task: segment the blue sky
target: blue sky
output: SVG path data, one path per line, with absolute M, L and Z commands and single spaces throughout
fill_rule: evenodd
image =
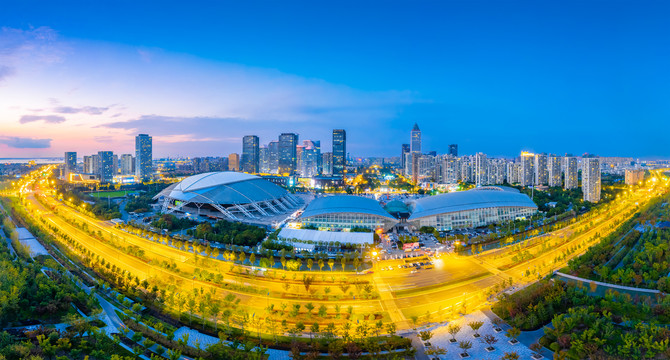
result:
M 558 153 L 593 153 L 606 156 L 670 157 L 666 139 L 670 124 L 670 26 L 670 6 L 667 2 L 623 1 L 593 1 L 287 2 L 283 1 L 247 2 L 57 2 L 7 1 L 0 16 L 0 100 L 0 154 L 33 156 L 57 154 L 70 149 L 85 153 L 109 149 L 120 153 L 132 152 L 132 136 L 141 131 L 154 135 L 156 155 L 223 155 L 241 150 L 241 135 L 259 134 L 265 144 L 282 132 L 298 132 L 301 139 L 319 139 L 328 151 L 331 128 L 346 128 L 352 156 L 396 156 L 416 121 L 424 132 L 424 149 L 445 152 L 449 143 L 458 143 L 462 153 L 484 152 L 494 156 L 515 156 L 522 149 Z

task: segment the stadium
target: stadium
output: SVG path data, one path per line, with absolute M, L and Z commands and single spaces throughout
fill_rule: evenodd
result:
M 304 227 L 314 227 L 320 230 L 350 230 L 353 228 L 363 228 L 371 230 L 383 229 L 384 231 L 388 230 L 399 221 L 382 208 L 378 201 L 364 197 L 349 195 L 334 195 L 321 197 L 314 200 L 309 204 L 297 221 Z
M 515 189 L 506 187 L 489 186 L 472 189 L 467 191 L 456 192 L 426 197 L 410 202 L 411 215 L 407 221 L 414 227 L 430 226 L 440 231 L 445 231 L 454 229 L 479 227 L 530 216 L 537 212 L 537 206 L 529 197 Z
M 154 197 L 162 203 L 162 213 L 170 213 L 175 211 L 186 212 L 195 212 L 199 215 L 204 215 L 236 221 L 263 220 L 279 216 L 283 214 L 282 218 L 302 205 L 303 201 L 280 187 L 257 176 L 236 172 L 210 172 L 191 176 L 169 186 Z

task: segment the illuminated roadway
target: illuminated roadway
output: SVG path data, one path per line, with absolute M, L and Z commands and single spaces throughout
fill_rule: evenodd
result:
M 518 245 L 488 251 L 476 256 L 462 257 L 450 254 L 434 259 L 436 269 L 422 270 L 412 275 L 408 269 L 396 269 L 404 260 L 376 261 L 373 275 L 356 275 L 349 273 L 323 271 L 299 272 L 296 281 L 292 281 L 293 272 L 276 270 L 277 278 L 285 273 L 292 286 L 288 291 L 283 288 L 285 281 L 252 275 L 242 276 L 230 272 L 230 263 L 211 259 L 214 269 L 194 263 L 194 254 L 131 234 L 116 228 L 108 222 L 93 219 L 48 196 L 43 196 L 40 202 L 37 198 L 43 193 L 38 185 L 32 193 L 29 185 L 21 187 L 31 207 L 28 211 L 45 219 L 95 254 L 141 278 L 148 278 L 151 284 L 175 282 L 183 292 L 190 292 L 192 288 L 216 289 L 219 297 L 232 292 L 250 312 L 261 313 L 268 303 L 281 304 L 301 304 L 313 303 L 317 308 L 324 303 L 331 314 L 335 305 L 341 305 L 341 314 L 350 305 L 354 307 L 354 314 L 382 313 L 387 315 L 383 320 L 396 322 L 399 330 L 411 328 L 410 317 L 431 313 L 431 321 L 441 320 L 457 314 L 462 308 L 462 303 L 465 298 L 468 312 L 486 303 L 485 291 L 511 277 L 517 286 L 532 282 L 537 276 L 525 277 L 526 270 L 542 269 L 542 275 L 565 265 L 568 260 L 582 253 L 599 239 L 589 240 L 597 231 L 601 237 L 617 229 L 609 227 L 618 220 L 620 224 L 632 215 L 632 210 L 641 206 L 648 200 L 666 190 L 667 182 L 652 190 L 639 190 L 610 204 L 576 223 L 537 238 L 529 239 L 524 249 L 536 254 L 542 242 L 551 244 L 551 249 L 530 260 L 511 266 L 512 258 L 517 252 Z M 145 250 L 145 256 L 158 261 L 174 262 L 180 270 L 179 274 L 149 263 L 95 238 L 64 220 L 68 218 L 88 224 L 89 230 L 102 231 L 104 239 L 113 235 L 119 245 L 133 245 Z M 343 295 L 337 285 L 342 276 L 352 280 L 371 281 L 380 295 L 380 299 L 368 300 L 360 299 L 338 300 L 331 295 Z M 242 284 L 259 289 L 257 293 L 241 292 L 203 281 L 193 280 L 194 269 L 204 267 L 211 272 L 224 274 L 224 281 L 230 284 Z M 301 281 L 302 275 L 307 273 L 317 279 L 310 289 L 319 291 L 316 296 L 308 298 Z M 582 228 L 591 221 L 595 226 L 559 247 L 553 246 L 555 242 L 568 237 L 578 228 Z M 554 265 L 554 259 L 566 249 L 581 243 L 583 247 Z M 332 288 L 329 300 L 322 300 L 326 286 Z M 322 274 L 328 280 L 332 275 L 338 280 L 334 283 L 320 281 Z M 380 271 L 381 267 L 393 266 L 394 270 Z M 44 205 L 42 201 L 57 210 L 57 214 Z M 322 322 L 342 322 L 331 318 Z M 319 320 L 315 317 L 309 321 Z

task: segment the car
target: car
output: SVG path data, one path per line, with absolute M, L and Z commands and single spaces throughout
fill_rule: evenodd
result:
M 401 265 L 396 266 L 399 268 L 397 269 L 400 269 L 404 267 Z
M 415 269 L 413 270 L 409 273 L 414 274 L 418 272 L 416 269 Z

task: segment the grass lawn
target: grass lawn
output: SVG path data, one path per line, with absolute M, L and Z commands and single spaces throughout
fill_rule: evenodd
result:
M 106 198 L 109 196 L 110 198 L 123 197 L 128 193 L 130 193 L 127 191 L 108 191 L 104 192 L 92 192 L 88 193 L 89 195 L 93 197 Z

